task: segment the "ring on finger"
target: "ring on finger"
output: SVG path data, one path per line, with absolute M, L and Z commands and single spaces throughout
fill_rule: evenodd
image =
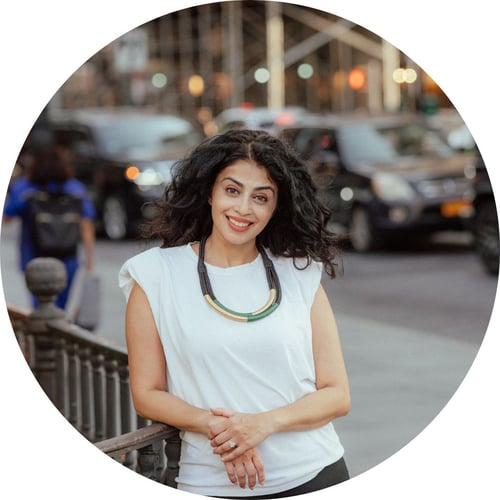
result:
M 234 448 L 238 445 L 232 440 L 229 440 L 228 443 L 228 444 L 232 450 Z

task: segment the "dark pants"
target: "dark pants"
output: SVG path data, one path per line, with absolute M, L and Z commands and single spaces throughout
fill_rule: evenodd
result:
M 341 459 L 321 470 L 315 478 L 299 486 L 282 492 L 266 495 L 258 496 L 236 497 L 226 497 L 224 498 L 241 499 L 247 498 L 249 499 L 260 500 L 289 497 L 308 493 L 324 489 L 325 488 L 336 485 L 349 479 L 349 473 L 343 457 Z

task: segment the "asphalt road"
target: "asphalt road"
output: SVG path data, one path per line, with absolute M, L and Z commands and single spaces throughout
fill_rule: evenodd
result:
M 441 411 L 461 384 L 475 358 L 488 325 L 497 286 L 497 279 L 484 273 L 471 245 L 470 237 L 449 232 L 433 239 L 405 245 L 395 250 L 366 255 L 346 252 L 343 257 L 343 275 L 334 280 L 324 279 L 324 285 L 335 311 L 350 379 L 353 404 L 351 414 L 335 423 L 346 450 L 346 457 L 352 476 L 357 475 L 377 465 L 397 452 L 423 431 Z M 132 241 L 119 243 L 100 240 L 97 245 L 96 271 L 102 278 L 103 317 L 97 333 L 124 344 L 124 299 L 117 287 L 117 273 L 122 263 L 129 257 L 147 248 L 146 244 Z M 21 307 L 29 304 L 22 276 L 17 269 L 16 242 L 16 224 L 2 228 L 1 267 L 6 300 Z

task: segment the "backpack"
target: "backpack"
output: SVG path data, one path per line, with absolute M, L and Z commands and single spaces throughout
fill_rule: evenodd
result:
M 83 199 L 79 197 L 65 193 L 61 190 L 55 191 L 41 190 L 33 193 L 28 199 L 28 209 L 31 231 L 32 242 L 36 257 L 49 257 L 64 258 L 76 255 L 80 236 L 80 225 Z

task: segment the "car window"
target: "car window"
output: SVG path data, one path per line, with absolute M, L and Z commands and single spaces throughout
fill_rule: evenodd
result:
M 89 131 L 83 128 L 64 127 L 53 126 L 53 130 L 55 141 L 61 149 L 64 154 L 68 154 L 72 160 L 77 160 L 81 158 L 92 158 L 95 154 L 95 147 L 94 142 Z
M 397 126 L 376 128 L 373 124 L 349 124 L 340 128 L 338 134 L 339 147 L 346 162 L 351 165 L 366 162 L 394 163 L 403 157 L 446 157 L 454 153 L 436 131 L 419 124 L 405 124 Z
M 418 124 L 409 124 L 404 126 L 379 129 L 378 132 L 383 136 L 390 141 L 391 145 L 400 156 L 435 156 L 442 157 L 452 155 L 452 149 L 440 136 L 436 131 Z
M 334 130 L 322 128 L 305 128 L 298 131 L 295 135 L 293 141 L 293 147 L 305 160 L 310 159 L 315 154 L 321 151 L 337 152 L 335 134 Z
M 131 119 L 122 119 L 98 124 L 95 128 L 96 136 L 100 149 L 109 155 L 116 155 L 120 154 L 135 155 L 149 154 L 163 150 L 176 148 L 185 149 L 196 144 L 200 140 L 200 136 L 196 133 L 189 122 L 173 117 L 139 117 Z

